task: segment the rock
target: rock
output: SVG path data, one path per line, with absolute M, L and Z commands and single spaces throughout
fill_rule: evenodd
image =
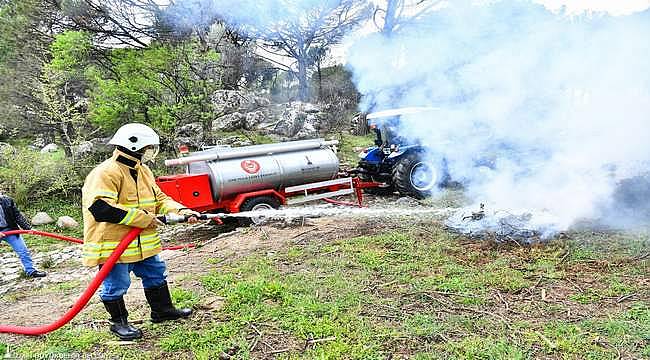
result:
M 55 143 L 51 143 L 49 144 L 48 144 L 39 151 L 42 153 L 50 153 L 58 151 L 58 145 L 54 144 Z
M 71 150 L 74 158 L 79 159 L 84 158 L 105 156 L 110 154 L 113 150 L 113 146 L 108 144 L 111 138 L 97 138 L 87 141 L 83 142 L 78 145 L 72 146 Z
M 202 137 L 203 135 L 203 127 L 201 123 L 199 122 L 193 122 L 195 123 L 191 123 L 181 126 L 178 130 L 178 135 L 180 136 L 193 137 Z
M 246 114 L 242 124 L 244 129 L 249 130 L 255 130 L 259 124 L 261 124 L 265 121 L 266 117 L 266 115 L 261 111 L 255 111 Z
M 217 90 L 211 96 L 211 100 L 217 110 L 223 113 L 244 112 L 249 112 L 263 107 L 267 107 L 271 104 L 268 99 L 258 96 L 250 92 L 233 90 Z
M 318 137 L 321 128 L 327 116 L 323 113 L 314 112 L 318 109 L 315 105 L 301 102 L 292 102 L 294 103 L 284 104 L 284 110 L 279 120 L 273 129 L 273 133 L 284 137 L 288 139 L 305 139 Z
M 235 147 L 248 146 L 253 144 L 252 141 L 241 136 L 239 136 L 233 135 L 235 136 L 229 136 L 221 138 L 216 139 L 220 145 L 226 145 L 230 147 Z
M 213 121 L 213 131 L 234 131 L 243 128 L 245 118 L 247 117 L 243 114 L 238 112 L 234 112 L 218 118 Z
M 181 145 L 186 145 L 190 147 L 190 148 L 199 149 L 204 145 L 204 133 L 202 124 L 198 122 L 186 124 L 179 128 L 175 138 L 174 143 L 177 147 Z
M 46 139 L 41 135 L 35 138 L 31 145 L 40 149 L 45 147 L 47 144 L 48 143 Z
M 34 225 L 41 225 L 50 224 L 55 222 L 56 221 L 45 212 L 39 212 L 31 219 L 31 223 Z
M 71 217 L 69 216 L 62 216 L 60 217 L 59 217 L 56 223 L 57 227 L 65 229 L 73 228 L 77 228 L 79 225 L 79 223 Z
M 321 112 L 321 110 L 317 105 L 310 103 L 304 103 L 303 111 L 306 113 L 317 113 Z
M 300 101 L 271 105 L 269 100 L 248 92 L 228 90 L 221 90 L 212 94 L 211 99 L 214 105 L 223 115 L 213 121 L 212 132 L 229 132 L 243 129 L 258 132 L 271 137 L 283 141 L 314 138 L 319 137 L 321 132 L 327 128 L 329 116 L 326 112 L 331 106 L 306 103 Z

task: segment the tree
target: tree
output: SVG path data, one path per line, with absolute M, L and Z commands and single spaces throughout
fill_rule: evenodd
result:
M 394 33 L 401 30 L 404 27 L 423 18 L 428 12 L 443 4 L 442 0 L 415 0 L 411 1 L 405 0 L 387 0 L 384 6 L 380 6 L 375 9 L 373 16 L 373 22 L 383 35 L 389 37 Z
M 340 41 L 344 35 L 357 26 L 370 15 L 372 8 L 365 0 L 329 0 L 319 2 L 309 7 L 298 6 L 297 0 L 282 0 L 279 5 L 289 9 L 298 9 L 287 19 L 270 23 L 258 28 L 249 28 L 254 37 L 260 39 L 262 46 L 274 53 L 291 58 L 293 62 L 287 69 L 297 77 L 299 85 L 299 100 L 306 101 L 309 97 L 309 71 L 319 60 L 322 53 Z
M 68 157 L 72 157 L 72 146 L 86 139 L 90 129 L 86 121 L 87 103 L 84 94 L 89 85 L 85 74 L 85 70 L 89 63 L 89 56 L 92 49 L 92 40 L 90 35 L 83 32 L 70 31 L 57 35 L 50 47 L 52 58 L 43 68 L 39 86 L 35 91 L 35 95 L 40 101 L 41 105 L 38 110 L 39 115 L 36 120 L 43 128 L 47 128 L 58 136 Z
M 83 31 L 93 34 L 96 43 L 108 47 L 146 48 L 152 41 L 157 40 L 172 31 L 160 21 L 164 12 L 161 1 L 151 0 L 45 0 L 58 8 L 66 17 L 61 23 L 64 30 L 72 30 Z
M 218 70 L 219 54 L 213 51 L 203 52 L 198 51 L 199 44 L 195 41 L 177 44 L 154 43 L 145 49 L 114 49 L 107 55 L 113 65 L 109 73 L 97 67 L 88 68 L 88 73 L 94 83 L 90 91 L 89 117 L 90 121 L 107 129 L 114 129 L 125 123 L 135 121 L 148 124 L 159 130 L 164 139 L 169 139 L 175 132 L 178 126 L 189 122 L 200 121 L 205 130 L 210 130 L 214 113 L 210 100 L 210 95 L 221 86 L 215 79 L 219 78 Z M 206 136 L 210 131 L 203 131 Z
M 23 132 L 34 129 L 36 117 L 41 104 L 37 95 L 40 84 L 40 76 L 43 65 L 49 61 L 49 45 L 56 31 L 56 24 L 60 17 L 55 8 L 36 0 L 8 0 L 2 2 L 0 6 L 0 115 L 4 124 Z

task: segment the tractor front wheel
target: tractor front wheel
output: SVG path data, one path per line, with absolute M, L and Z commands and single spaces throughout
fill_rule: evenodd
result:
M 443 176 L 441 172 L 441 167 L 430 161 L 422 159 L 419 154 L 414 153 L 405 156 L 393 167 L 393 183 L 401 195 L 410 196 L 420 200 L 430 196 L 439 187 L 442 182 Z

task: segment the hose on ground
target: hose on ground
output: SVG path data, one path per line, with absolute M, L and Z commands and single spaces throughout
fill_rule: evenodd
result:
M 96 275 L 86 289 L 74 304 L 62 317 L 50 324 L 32 327 L 24 326 L 0 325 L 0 333 L 10 333 L 35 336 L 48 333 L 58 329 L 70 322 L 86 305 L 119 259 L 130 243 L 141 233 L 142 229 L 138 228 L 133 228 L 123 238 Z M 48 236 L 53 234 L 44 233 L 39 235 Z M 5 232 L 5 234 L 10 235 L 11 231 Z
M 30 230 L 11 230 L 2 232 L 3 234 L 8 235 L 20 235 L 18 234 L 36 235 L 46 237 L 78 244 L 83 244 L 83 240 L 77 238 L 56 234 L 32 229 Z M 178 250 L 188 248 L 194 248 L 195 244 L 190 243 L 186 244 L 178 245 L 163 247 L 162 250 Z
M 26 326 L 0 325 L 0 333 L 9 333 L 34 336 L 41 335 L 57 330 L 69 322 L 85 307 L 106 277 L 110 272 L 130 243 L 141 233 L 143 229 L 137 228 L 133 228 L 127 233 L 114 250 L 83 293 L 73 305 L 61 318 L 50 324 L 32 327 Z M 61 235 L 35 230 L 10 230 L 10 231 L 1 232 L 6 235 L 28 234 L 42 236 L 70 242 L 74 243 L 83 244 L 83 240 Z M 187 244 L 183 245 L 173 246 L 162 248 L 165 250 L 177 250 L 190 247 L 194 247 L 194 244 Z

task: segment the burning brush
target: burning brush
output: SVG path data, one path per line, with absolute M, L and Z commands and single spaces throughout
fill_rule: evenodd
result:
M 478 211 L 471 211 L 463 208 L 448 218 L 445 222 L 446 227 L 452 231 L 476 239 L 486 240 L 487 239 L 496 241 L 497 243 L 514 242 L 518 244 L 531 244 L 546 241 L 558 233 L 556 224 L 553 218 L 547 212 L 525 212 L 518 214 L 502 210 L 486 211 L 485 205 L 481 203 Z

